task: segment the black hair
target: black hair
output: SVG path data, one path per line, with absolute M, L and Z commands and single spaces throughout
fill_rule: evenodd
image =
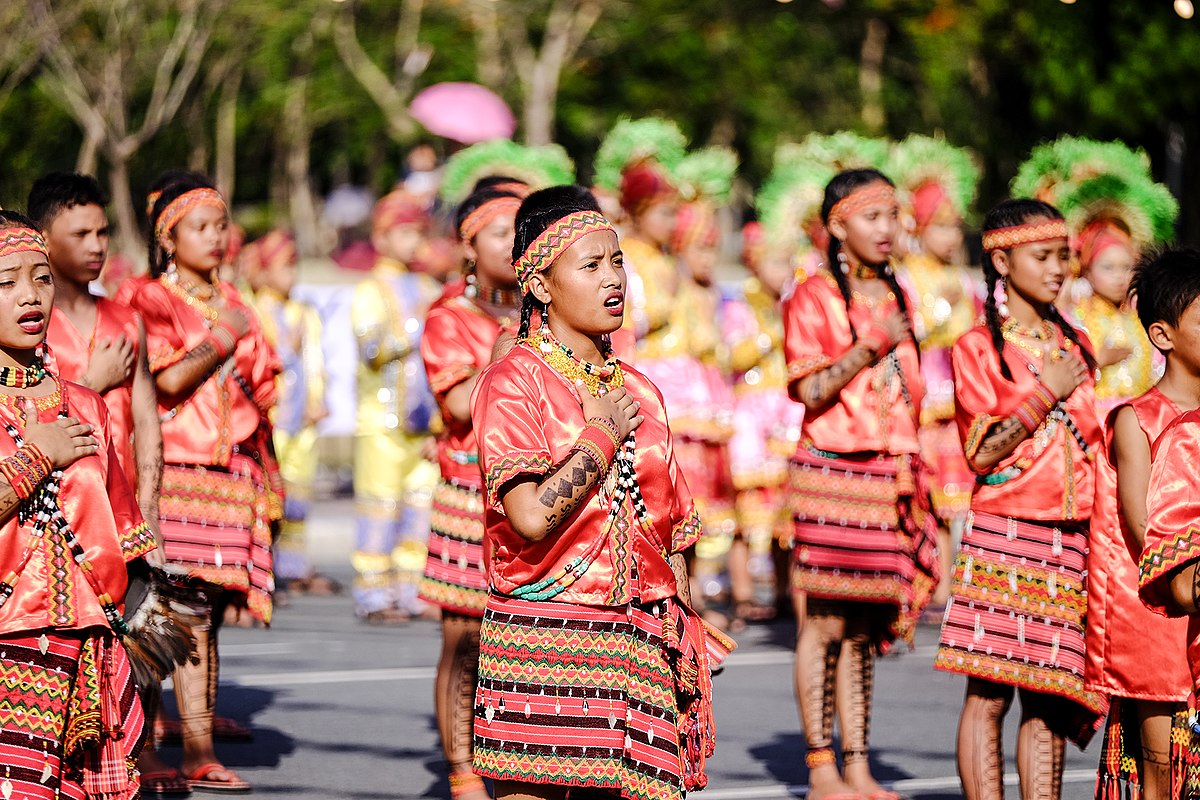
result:
M 1172 326 L 1176 326 L 1186 310 L 1200 295 L 1200 250 L 1188 248 L 1165 249 L 1148 253 L 1141 258 L 1136 268 L 1129 293 L 1135 300 L 1138 318 L 1147 331 L 1154 322 L 1163 322 Z
M 474 190 L 458 207 L 455 214 L 455 234 L 458 235 L 463 223 L 469 215 L 485 204 L 493 200 L 507 197 L 520 199 L 519 195 L 510 191 L 498 189 L 493 187 Z
M 515 235 L 512 257 L 514 265 L 531 243 L 551 225 L 567 215 L 581 211 L 601 212 L 598 202 L 588 189 L 577 185 L 563 185 L 546 188 L 531 194 L 522 202 L 516 216 Z M 522 339 L 528 337 L 533 311 L 545 314 L 545 306 L 530 292 L 525 292 L 522 301 L 521 319 L 518 338 Z
M 1061 212 L 1052 205 L 1035 199 L 1018 198 L 1005 200 L 988 212 L 983 221 L 982 231 L 984 235 L 992 231 L 1023 225 L 1040 218 L 1054 221 L 1063 219 Z M 1004 346 L 1002 323 L 995 297 L 995 291 L 1001 277 L 994 263 L 992 252 L 984 251 L 983 266 L 986 284 L 985 303 L 985 322 L 999 359 L 1001 373 L 1009 381 L 1013 380 L 1011 372 L 1003 356 Z M 1083 345 L 1078 332 L 1063 316 L 1055 304 L 1050 302 L 1046 315 L 1047 319 L 1061 329 L 1065 337 L 1077 345 L 1086 364 L 1093 371 L 1096 367 L 1096 362 L 1091 352 Z
M 893 182 L 881 172 L 875 169 L 866 168 L 843 171 L 834 176 L 826 186 L 821 211 L 821 220 L 827 227 L 833 207 L 856 190 L 873 183 L 882 182 L 894 187 Z M 845 303 L 852 341 L 857 342 L 857 333 L 849 317 L 852 295 L 848 276 L 840 269 L 838 256 L 843 244 L 830 233 L 827 249 L 827 269 L 834 279 Z M 908 310 L 906 296 L 889 264 L 885 263 L 870 265 L 887 284 L 896 298 L 900 311 L 907 316 Z
M 0 209 L 0 230 L 3 230 L 23 227 L 38 230 L 36 222 L 28 216 L 20 212 L 10 209 Z
M 204 188 L 215 189 L 214 183 L 205 176 L 199 173 L 180 170 L 172 170 L 159 176 L 152 185 L 151 192 L 161 192 L 154 203 L 148 216 L 149 234 L 149 271 L 152 278 L 159 278 L 167 268 L 169 257 L 155 233 L 156 227 L 159 219 L 170 203 L 180 196 L 195 189 Z
M 506 175 L 488 175 L 477 180 L 472 189 L 472 194 L 478 193 L 482 191 L 510 184 L 517 184 L 528 186 L 528 182 L 522 179 L 513 177 Z
M 59 214 L 75 206 L 96 205 L 102 208 L 108 204 L 109 198 L 94 177 L 78 173 L 62 172 L 51 172 L 37 179 L 33 184 L 28 197 L 27 210 L 29 217 L 34 220 L 37 229 L 45 231 Z

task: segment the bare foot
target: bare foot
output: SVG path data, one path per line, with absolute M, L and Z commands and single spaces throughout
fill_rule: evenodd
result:
M 830 764 L 810 769 L 810 789 L 808 795 L 809 800 L 862 800 L 858 789 L 843 781 L 834 764 Z
M 852 762 L 846 766 L 846 781 L 852 788 L 870 800 L 899 800 L 899 795 L 886 789 L 876 781 L 870 773 L 868 761 L 864 760 Z

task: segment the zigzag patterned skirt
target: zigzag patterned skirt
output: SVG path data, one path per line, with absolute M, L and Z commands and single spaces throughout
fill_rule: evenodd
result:
M 625 798 L 675 800 L 683 797 L 680 751 L 676 723 L 675 684 L 662 632 L 665 601 L 614 608 L 594 607 L 555 602 L 532 602 L 493 595 L 489 598 L 482 624 L 474 735 L 474 770 L 478 774 L 495 779 L 611 790 Z
M 420 587 L 420 597 L 446 611 L 481 618 L 489 595 L 484 560 L 483 538 L 485 525 L 483 499 L 479 488 L 462 485 L 442 479 L 434 490 L 432 501 L 431 528 L 424 574 Z
M 1086 595 L 1083 583 L 1087 543 L 1087 524 L 1027 521 L 972 511 L 956 563 L 951 597 L 946 610 L 934 668 L 1059 697 L 1071 701 L 1064 710 L 1064 734 L 1082 744 L 1090 738 L 1107 704 L 1102 696 L 1084 689 L 1084 666 Z

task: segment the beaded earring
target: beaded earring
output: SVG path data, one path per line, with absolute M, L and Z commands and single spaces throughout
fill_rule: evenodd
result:
M 478 288 L 476 284 L 477 279 L 475 273 L 476 264 L 473 260 L 467 262 L 467 270 L 465 276 L 466 286 L 464 290 L 464 295 L 470 299 L 475 299 L 478 295 Z
M 840 246 L 837 253 L 837 257 L 839 268 L 843 275 L 849 275 L 849 261 L 844 251 Z
M 1006 283 L 1006 277 L 1001 276 L 997 284 L 994 297 L 999 315 L 1003 318 L 1009 317 L 1009 309 L 1007 305 L 1007 301 L 1008 297 Z

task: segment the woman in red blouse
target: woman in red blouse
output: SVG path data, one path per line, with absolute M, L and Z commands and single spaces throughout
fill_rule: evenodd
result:
M 978 477 L 935 660 L 936 668 L 969 677 L 958 735 L 958 768 L 967 800 L 989 800 L 1003 796 L 1002 724 L 1017 688 L 1022 706 L 1017 761 L 1024 795 L 1051 798 L 1060 796 L 1065 737 L 1084 745 L 1095 730 L 1104 700 L 1084 687 L 1084 568 L 1096 477 L 1095 458 L 1103 442 L 1096 413 L 1090 344 L 1062 316 L 1053 304 L 1070 272 L 1067 226 L 1056 208 L 1036 200 L 1008 200 L 985 217 L 983 237 L 987 321 L 963 335 L 952 349 L 956 417 L 967 461 Z
M 806 406 L 800 444 L 790 470 L 794 525 L 793 588 L 807 596 L 807 618 L 800 630 L 796 655 L 796 686 L 808 751 L 811 797 L 824 800 L 866 796 L 875 800 L 894 798 L 871 777 L 867 753 L 875 652 L 887 648 L 898 635 L 911 643 L 915 622 L 930 595 L 936 576 L 936 528 L 922 474 L 917 433 L 923 386 L 905 300 L 889 263 L 899 210 L 892 183 L 875 169 L 840 172 L 826 187 L 821 216 L 830 234 L 827 271 L 801 277 L 783 309 L 789 395 Z M 844 772 L 839 773 L 832 745 L 833 707 L 839 708 Z
M 642 375 L 613 357 L 608 338 L 623 322 L 626 284 L 618 238 L 589 193 L 579 187 L 554 187 L 529 196 L 518 211 L 514 261 L 524 297 L 519 344 L 482 374 L 474 394 L 472 416 L 483 476 L 490 594 L 482 623 L 475 719 L 474 771 L 495 780 L 497 797 L 565 797 L 564 787 L 593 787 L 630 797 L 674 799 L 705 784 L 704 761 L 713 746 L 710 674 L 703 624 L 686 604 L 688 581 L 682 553 L 701 535 L 695 507 L 677 467 L 660 394 Z
M 443 644 L 435 682 L 435 705 L 453 798 L 487 798 L 483 781 L 472 772 L 471 747 L 474 689 L 477 677 L 480 620 L 488 597 L 484 558 L 484 517 L 477 440 L 471 424 L 470 397 L 483 370 L 492 360 L 493 348 L 502 330 L 515 325 L 520 313 L 520 295 L 511 259 L 515 218 L 522 199 L 508 190 L 486 189 L 474 192 L 458 207 L 457 230 L 469 265 L 466 282 L 450 284 L 428 312 L 420 352 L 443 419 L 444 431 L 438 440 L 438 459 L 441 477 L 433 498 L 428 555 L 420 592 L 423 599 L 441 608 Z

